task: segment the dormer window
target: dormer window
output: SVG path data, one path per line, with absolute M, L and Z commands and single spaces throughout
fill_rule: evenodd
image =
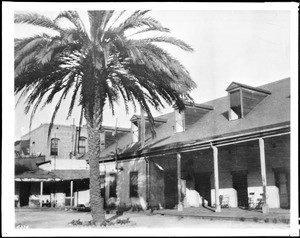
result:
M 185 131 L 185 115 L 184 111 L 179 112 L 179 111 L 177 108 L 175 111 L 175 132 L 181 132 Z
M 144 126 L 144 139 L 143 136 L 141 134 L 143 133 L 141 129 L 142 125 L 143 126 L 141 121 L 142 119 L 140 115 L 133 115 L 131 119 L 130 118 L 131 124 L 132 143 L 140 142 L 143 144 L 141 140 L 146 139 L 145 136 L 148 135 L 149 135 L 150 129 L 150 122 L 148 116 L 145 116 L 144 119 L 145 121 Z M 162 118 L 160 117 L 156 117 L 158 118 L 153 118 L 155 126 L 156 127 L 158 127 L 163 124 L 167 122 L 167 119 Z
M 185 109 L 180 112 L 179 111 L 178 107 L 176 105 L 174 106 L 175 112 L 175 123 L 174 127 L 175 133 L 181 132 L 185 131 L 209 112 L 215 109 L 214 108 L 214 107 L 209 105 L 203 104 L 198 104 L 189 102 L 185 102 L 184 105 L 185 105 Z
M 230 96 L 230 104 L 229 119 L 231 120 L 235 120 L 243 117 L 242 109 L 242 105 L 241 90 L 236 90 L 238 91 L 231 92 L 229 98 Z
M 229 85 L 229 87 L 225 90 L 228 91 L 229 97 L 229 120 L 234 120 L 238 119 L 243 118 L 255 108 L 257 104 L 258 104 L 266 97 L 270 94 L 272 94 L 270 92 L 261 88 L 252 87 L 250 86 L 234 82 Z

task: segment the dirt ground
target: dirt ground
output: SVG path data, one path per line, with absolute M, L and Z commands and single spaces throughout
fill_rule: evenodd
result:
M 140 212 L 135 212 L 133 213 L 125 213 L 116 219 L 124 219 L 129 218 L 131 225 L 114 226 L 116 227 L 128 228 L 197 228 L 201 227 L 206 228 L 220 229 L 229 228 L 240 228 L 283 229 L 288 229 L 290 224 L 272 223 L 246 222 L 247 221 L 226 221 L 203 219 L 188 217 L 179 217 L 155 214 L 157 215 L 151 215 L 150 213 Z M 91 220 L 91 216 L 89 212 L 81 212 L 69 210 L 69 211 L 55 209 L 16 209 L 15 216 L 15 226 L 17 229 L 24 228 L 28 229 L 33 228 L 77 228 L 81 226 L 74 226 L 67 224 L 73 220 L 89 221 Z M 106 219 L 112 218 L 111 217 L 116 214 L 106 214 Z

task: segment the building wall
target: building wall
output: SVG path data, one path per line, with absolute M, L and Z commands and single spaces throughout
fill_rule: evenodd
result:
M 76 127 L 71 125 L 72 126 L 58 125 L 54 125 L 50 134 L 50 138 L 59 138 L 58 149 L 58 156 L 54 156 L 58 159 L 66 159 L 70 158 L 70 152 L 74 152 L 76 129 Z M 48 142 L 48 132 L 49 124 L 41 124 L 41 126 L 32 131 L 21 138 L 23 140 L 30 139 L 30 153 L 42 153 L 42 155 L 45 155 L 47 160 L 54 157 L 50 155 L 50 139 Z M 81 136 L 87 137 L 86 127 L 81 128 Z
M 150 175 L 149 177 L 150 181 L 149 185 L 150 189 L 150 204 L 149 204 L 152 208 L 156 208 L 160 209 L 164 207 L 165 205 L 165 192 L 164 173 L 164 169 L 158 164 L 154 161 L 153 160 L 149 160 L 149 171 Z
M 118 162 L 118 168 L 123 168 L 122 171 L 117 172 L 115 166 L 115 162 L 111 162 L 103 164 L 102 162 L 100 165 L 100 173 L 105 175 L 105 193 L 106 205 L 108 206 L 112 205 L 116 206 L 129 207 L 136 206 L 145 210 L 147 206 L 146 197 L 146 161 L 142 158 L 132 160 L 122 161 Z M 130 172 L 134 172 L 134 171 L 138 172 L 138 197 L 130 197 Z M 117 180 L 117 197 L 109 197 L 110 191 L 109 192 L 110 186 L 109 187 L 110 175 L 111 173 L 116 174 Z
M 80 204 L 84 205 L 85 206 L 89 206 L 90 198 L 90 193 L 89 188 L 88 190 L 78 191 L 79 192 L 74 192 L 74 196 L 75 206 L 79 205 Z

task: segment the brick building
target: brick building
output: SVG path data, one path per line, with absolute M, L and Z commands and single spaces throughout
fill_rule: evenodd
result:
M 49 124 L 41 124 L 40 126 L 29 133 L 21 137 L 21 140 L 15 143 L 15 194 L 16 206 L 27 206 L 31 207 L 44 205 L 61 206 L 76 206 L 80 204 L 89 204 L 89 166 L 86 160 L 86 154 L 88 150 L 86 126 L 81 127 L 61 125 L 55 124 L 48 140 L 48 134 Z M 112 136 L 116 128 L 103 126 L 101 133 L 101 144 L 102 150 L 113 143 L 118 137 Z M 119 137 L 131 131 L 125 128 L 117 128 Z

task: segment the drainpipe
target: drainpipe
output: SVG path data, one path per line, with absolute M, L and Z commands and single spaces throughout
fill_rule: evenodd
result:
M 146 166 L 146 201 L 148 206 L 148 210 L 151 206 L 150 197 L 150 162 L 145 156 Z
M 269 207 L 267 203 L 267 181 L 266 168 L 265 153 L 265 149 L 264 140 L 263 138 L 259 138 L 259 143 L 260 157 L 261 173 L 263 189 L 263 201 L 262 212 L 265 214 L 269 212 Z
M 221 212 L 221 207 L 219 197 L 219 179 L 218 162 L 218 149 L 217 147 L 212 145 L 212 142 L 211 144 L 211 148 L 213 149 L 214 173 L 214 177 L 215 195 L 215 212 Z
M 182 189 L 181 182 L 181 154 L 179 153 L 176 154 L 177 160 L 177 178 L 178 194 L 178 205 L 177 210 L 179 211 L 183 211 L 183 205 L 181 199 L 181 193 Z

